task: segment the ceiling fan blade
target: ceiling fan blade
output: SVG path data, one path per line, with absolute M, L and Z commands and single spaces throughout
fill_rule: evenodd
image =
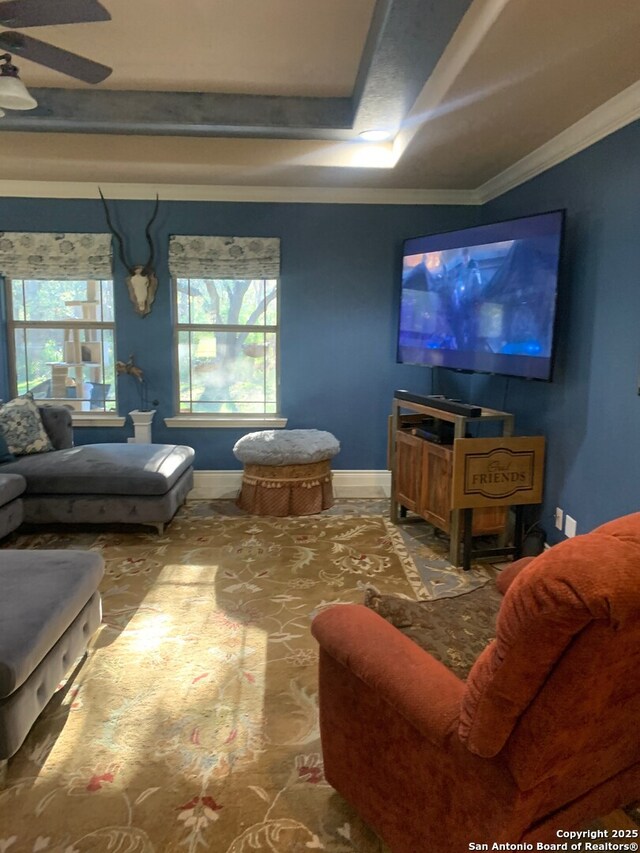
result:
M 107 78 L 112 72 L 111 68 L 55 46 L 18 32 L 7 31 L 0 33 L 0 48 L 21 57 L 50 68 L 64 74 L 91 84 L 98 83 Z
M 96 0 L 59 0 L 55 3 L 50 0 L 3 0 L 0 4 L 0 25 L 11 28 L 25 28 L 35 26 L 41 26 L 76 23 L 95 22 L 111 20 L 111 14 Z

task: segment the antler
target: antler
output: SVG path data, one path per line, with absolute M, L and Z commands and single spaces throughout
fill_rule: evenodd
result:
M 156 193 L 156 200 L 154 210 L 152 216 L 145 229 L 145 235 L 150 251 L 149 258 L 143 269 L 145 275 L 153 271 L 154 249 L 153 241 L 150 235 L 150 229 L 157 215 L 159 207 L 159 195 Z
M 106 200 L 100 188 L 98 188 L 100 196 L 102 200 L 106 216 L 107 224 L 111 232 L 116 238 L 118 243 L 120 259 L 127 270 L 132 273 L 134 268 L 126 261 L 124 244 L 122 237 L 113 226 Z

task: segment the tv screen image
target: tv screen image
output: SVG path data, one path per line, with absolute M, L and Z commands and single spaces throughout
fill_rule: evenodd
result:
M 398 344 L 398 362 L 546 380 L 551 378 L 558 278 L 564 215 L 562 210 L 502 222 L 406 240 L 404 244 Z

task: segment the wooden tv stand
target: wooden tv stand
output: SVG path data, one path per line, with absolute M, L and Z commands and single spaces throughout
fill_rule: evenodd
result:
M 471 417 L 442 410 L 431 405 L 394 397 L 390 419 L 389 448 L 389 467 L 391 471 L 391 521 L 397 524 L 403 520 L 408 509 L 450 536 L 449 560 L 454 565 L 459 565 L 462 530 L 462 509 L 451 509 L 454 460 L 454 443 L 438 443 L 420 436 L 416 432 L 428 418 L 437 428 L 439 422 L 453 425 L 451 439 L 464 438 L 470 423 L 481 424 L 492 422 L 500 423 L 502 436 L 512 436 L 514 426 L 514 415 L 497 410 L 482 408 L 480 416 Z M 507 506 L 490 506 L 477 509 L 473 515 L 473 535 L 505 534 Z

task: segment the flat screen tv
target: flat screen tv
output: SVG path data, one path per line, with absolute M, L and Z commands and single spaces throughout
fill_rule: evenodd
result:
M 410 239 L 404 242 L 398 342 L 398 362 L 543 380 L 551 380 L 558 275 L 565 211 L 555 211 L 492 224 Z

